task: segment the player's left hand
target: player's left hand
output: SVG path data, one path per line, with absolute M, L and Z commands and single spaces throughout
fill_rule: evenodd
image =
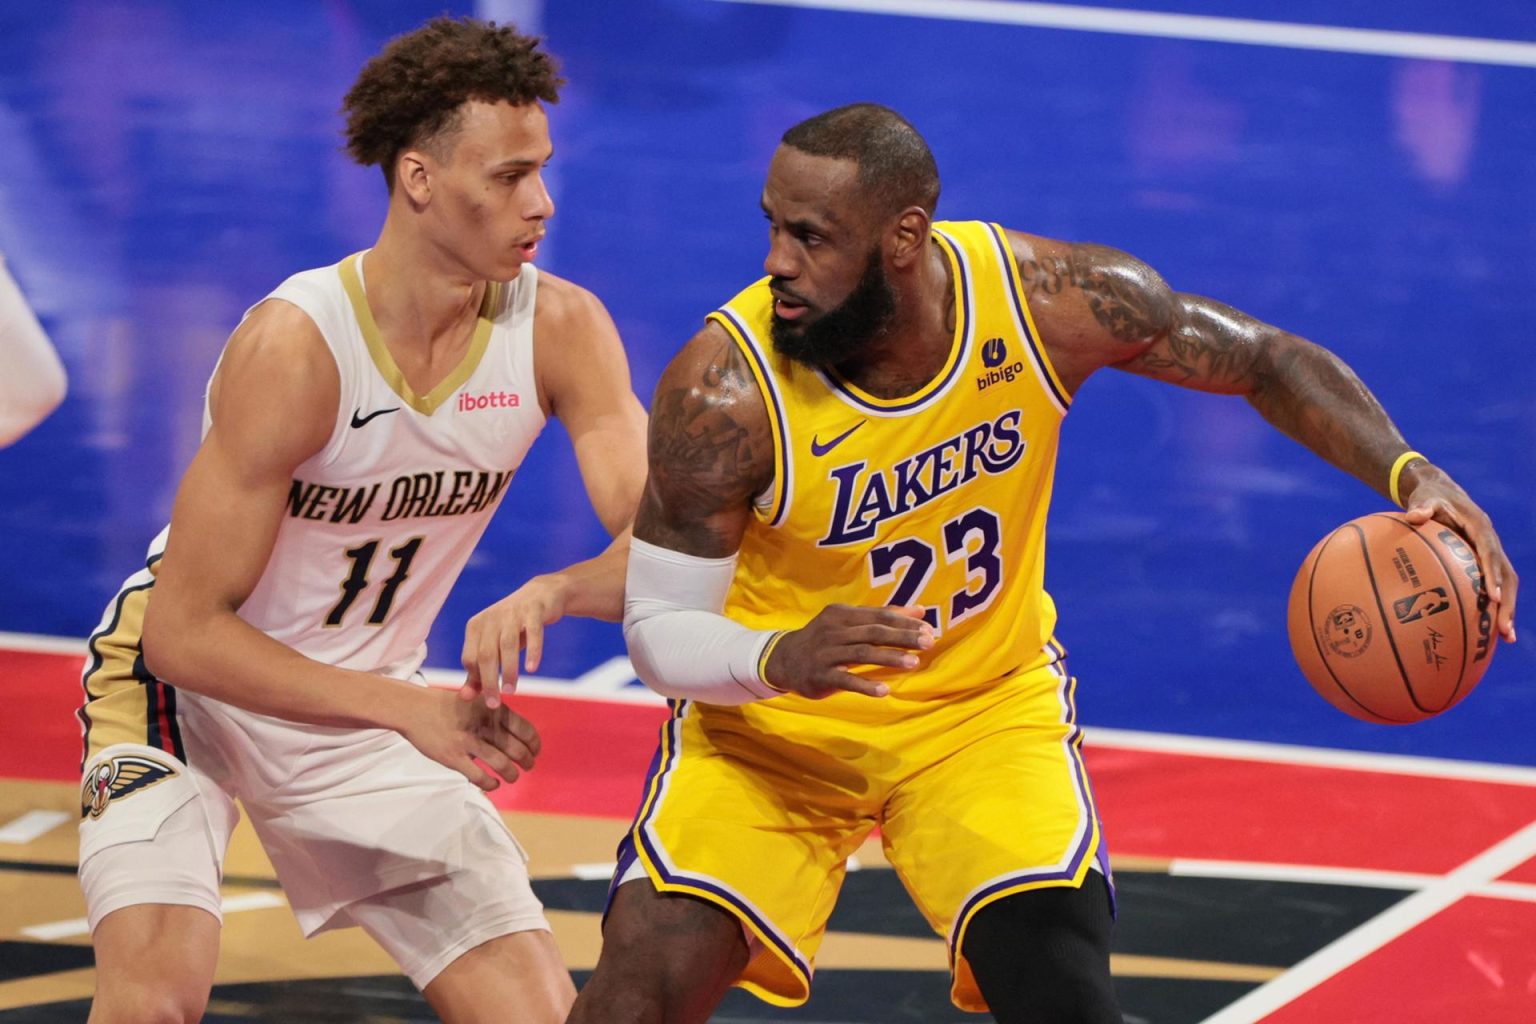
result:
M 513 593 L 475 615 L 466 625 L 462 662 L 467 675 L 458 693 L 463 700 L 473 700 L 482 694 L 486 707 L 500 706 L 502 694 L 514 692 L 519 675 L 519 656 L 521 652 L 523 670 L 537 672 L 542 656 L 544 628 L 562 617 L 565 610 L 566 586 L 558 575 L 544 575 L 533 578 Z
M 1447 473 L 1430 463 L 1421 463 L 1415 466 L 1411 487 L 1402 495 L 1406 517 L 1415 525 L 1434 520 L 1456 529 L 1472 544 L 1484 577 L 1485 592 L 1496 607 L 1495 622 L 1501 637 L 1512 644 L 1516 639 L 1514 617 L 1518 587 L 1518 577 L 1488 516 Z

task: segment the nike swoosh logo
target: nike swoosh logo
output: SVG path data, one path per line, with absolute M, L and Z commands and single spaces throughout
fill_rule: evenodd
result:
M 820 457 L 826 454 L 866 423 L 868 419 L 860 421 L 842 433 L 824 443 L 820 442 L 814 435 L 811 444 L 811 452 L 814 457 Z
M 352 428 L 359 428 L 365 425 L 373 419 L 384 414 L 398 411 L 400 407 L 394 407 L 390 408 L 378 410 L 361 417 L 359 415 L 360 410 L 354 411 L 350 424 Z

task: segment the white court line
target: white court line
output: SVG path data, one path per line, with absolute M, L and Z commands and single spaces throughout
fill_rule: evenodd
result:
M 722 3 L 766 5 L 1025 26 L 1371 55 L 1536 68 L 1536 43 L 1483 38 L 1312 25 L 1297 23 L 1003 0 L 713 0 Z
M 1531 823 L 1438 880 L 1367 921 L 1208 1018 L 1202 1024 L 1255 1024 L 1266 1016 L 1373 953 L 1451 905 L 1536 855 L 1536 823 Z
M 50 636 L 4 632 L 0 632 L 0 649 L 7 649 L 27 653 L 37 653 L 84 656 L 86 652 L 86 642 L 82 639 L 54 637 Z
M 1170 862 L 1168 872 L 1170 876 L 1294 882 L 1316 884 L 1332 884 L 1400 890 L 1418 890 L 1428 887 L 1442 876 L 1429 874 L 1273 863 L 1207 860 L 1176 858 Z
M 1395 755 L 1254 741 L 1113 729 L 1084 725 L 1085 742 L 1090 750 L 1096 745 L 1125 749 L 1343 769 L 1449 779 L 1536 786 L 1536 768 L 1521 766 L 1405 755 Z
M 1536 903 L 1536 885 L 1524 883 L 1494 882 L 1477 890 L 1474 894 L 1480 896 Z
M 571 865 L 571 877 L 584 881 L 611 880 L 617 865 L 613 862 L 605 863 L 583 863 Z
M 1174 876 L 1326 884 L 1411 891 L 1424 889 L 1438 882 L 1443 875 L 1336 867 L 1254 862 L 1206 860 L 1176 858 L 1169 863 L 1168 874 Z M 1493 882 L 1471 891 L 1471 895 L 1536 903 L 1536 884 L 1509 882 Z
M 586 700 L 602 700 L 616 703 L 660 706 L 665 704 L 665 699 L 646 688 L 624 685 L 636 678 L 627 658 L 618 657 L 603 663 L 573 680 L 539 675 L 523 675 L 518 682 L 519 691 L 542 696 L 560 696 Z M 0 650 L 82 657 L 88 653 L 83 639 L 0 631 Z M 428 683 L 435 687 L 458 688 L 465 678 L 462 670 L 427 668 L 422 673 Z
M 519 678 L 516 692 L 530 695 L 560 697 L 579 700 L 662 707 L 666 700 L 646 687 L 615 685 L 613 689 L 583 688 L 575 685 L 601 671 L 613 662 L 608 662 L 574 680 L 557 677 L 524 675 Z M 430 686 L 457 689 L 465 678 L 462 670 L 433 669 L 422 669 L 422 675 Z M 611 683 L 616 673 L 607 675 L 607 681 Z
M 33 926 L 21 929 L 21 934 L 41 941 L 52 941 L 89 935 L 89 925 L 86 918 L 78 918 Z M 286 905 L 286 901 L 279 894 L 268 892 L 252 892 L 224 897 L 221 902 L 221 909 L 224 914 L 253 910 L 274 908 Z
M 74 816 L 68 812 L 53 810 L 31 810 L 0 828 L 0 843 L 21 845 L 31 842 L 69 820 Z
M 1087 744 L 1124 749 L 1313 766 L 1424 777 L 1536 786 L 1536 767 L 1346 750 L 1264 742 L 1084 726 Z M 529 694 L 645 706 L 661 706 L 665 700 L 644 686 L 627 686 L 609 691 L 577 690 L 569 679 L 528 674 L 519 680 L 519 690 Z M 0 650 L 82 656 L 86 645 L 80 640 L 41 635 L 0 632 Z M 429 668 L 422 671 L 429 685 L 456 689 L 464 679 L 462 670 Z M 611 660 L 583 675 L 583 679 L 615 663 Z
M 608 693 L 622 690 L 638 678 L 628 657 L 618 656 L 609 659 L 596 667 L 583 673 L 574 680 L 573 685 L 578 689 L 591 692 Z

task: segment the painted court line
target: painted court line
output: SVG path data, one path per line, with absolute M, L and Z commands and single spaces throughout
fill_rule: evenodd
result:
M 1275 881 L 1377 888 L 1407 891 L 1425 889 L 1444 876 L 1419 873 L 1276 863 L 1208 860 L 1176 858 L 1169 863 L 1168 874 L 1173 876 L 1219 878 L 1262 881 Z M 1536 902 L 1536 884 L 1513 882 L 1492 882 L 1467 893 L 1473 895 L 1531 902 Z
M 19 845 L 29 843 L 75 817 L 70 812 L 47 810 L 34 810 L 25 813 L 0 828 L 0 843 Z
M 571 876 L 579 880 L 588 881 L 605 881 L 611 879 L 617 864 L 613 862 L 605 863 L 583 863 L 573 864 L 571 868 Z
M 1095 745 L 1134 750 L 1355 770 L 1448 779 L 1536 786 L 1536 768 L 1524 766 L 1300 746 L 1276 743 L 1103 728 L 1087 725 L 1084 729 L 1086 746 L 1090 751 Z
M 1494 39 L 1314 25 L 1272 21 L 1003 0 L 713 0 L 722 3 L 752 4 L 1000 24 L 1358 54 L 1536 68 L 1536 43 Z
M 1536 786 L 1536 767 L 1301 746 L 1277 743 L 1126 730 L 1085 725 L 1085 737 L 1090 750 L 1096 745 L 1121 749 L 1369 771 L 1423 777 Z M 613 689 L 587 689 L 573 686 L 573 679 L 527 674 L 519 679 L 518 692 L 544 697 L 555 697 L 652 707 L 664 706 L 665 700 L 644 686 L 628 685 Z M 83 657 L 86 649 L 83 640 L 42 635 L 0 632 L 0 654 L 9 651 Z M 463 671 L 428 667 L 422 674 L 431 686 L 457 688 L 464 679 Z M 615 657 L 577 678 L 611 683 L 617 675 L 617 662 L 628 660 Z
M 1299 962 L 1275 979 L 1250 992 L 1207 1019 L 1202 1024 L 1255 1024 L 1271 1013 L 1353 965 L 1466 896 L 1474 893 L 1536 854 L 1536 823 L 1531 823 L 1460 866 L 1442 878 L 1410 896 Z
M 615 661 L 623 661 L 627 667 L 628 659 L 614 659 L 574 680 L 548 676 L 524 675 L 518 679 L 517 692 L 529 695 L 654 707 L 663 707 L 666 700 L 644 686 L 621 686 L 607 688 L 617 672 L 609 673 L 607 679 L 597 678 L 598 686 L 580 686 L 576 684 L 599 672 Z M 434 687 L 457 689 L 464 680 L 464 671 L 428 668 L 421 671 L 428 684 Z
M 86 652 L 86 645 L 83 639 L 6 632 L 0 631 L 0 648 L 25 653 L 35 653 L 84 656 Z
M 581 690 L 597 693 L 613 693 L 622 690 L 638 678 L 628 657 L 616 656 L 583 673 L 572 684 Z

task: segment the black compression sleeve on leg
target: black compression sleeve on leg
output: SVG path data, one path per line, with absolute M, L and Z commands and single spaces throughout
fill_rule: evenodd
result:
M 1098 872 L 1092 871 L 1081 889 L 1051 888 L 1023 892 L 1008 896 L 979 910 L 967 927 L 962 950 L 996 1020 L 1002 1024 L 1121 1024 L 1122 1018 L 1114 997 L 1109 964 L 1109 945 L 1112 920 L 1106 883 Z

